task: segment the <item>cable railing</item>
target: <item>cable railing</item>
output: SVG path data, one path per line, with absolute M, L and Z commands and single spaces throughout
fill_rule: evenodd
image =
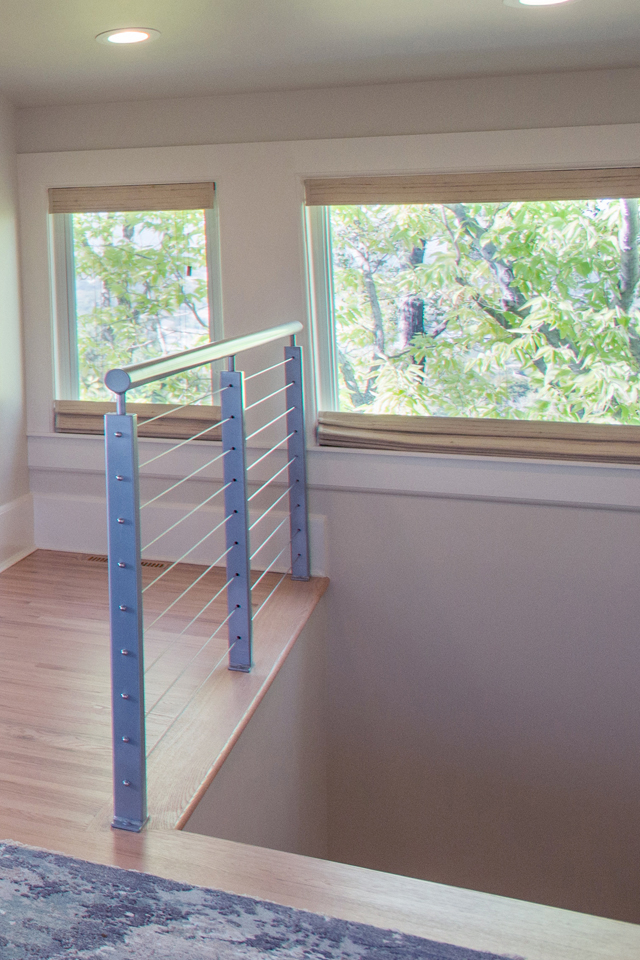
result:
M 302 324 L 295 322 L 107 372 L 105 383 L 116 396 L 118 411 L 105 417 L 112 678 L 114 827 L 138 832 L 147 820 L 146 781 L 146 723 L 162 719 L 162 731 L 151 746 L 151 753 L 184 714 L 225 659 L 231 671 L 248 672 L 252 666 L 253 621 L 285 579 L 308 580 L 310 572 L 301 348 L 294 343 Z M 218 389 L 193 401 L 219 397 L 219 415 L 211 425 L 139 462 L 136 415 L 126 413 L 128 391 L 222 360 L 228 361 Z M 282 359 L 246 376 L 236 368 L 237 355 L 285 337 L 290 338 Z M 179 452 L 182 461 L 190 446 L 199 451 L 176 480 L 175 466 L 169 470 L 169 485 L 140 501 L 140 483 L 156 483 L 171 453 Z M 143 556 L 151 549 L 161 568 L 143 587 Z M 149 507 L 157 520 L 159 502 L 170 506 L 171 522 L 160 530 L 150 523 Z M 174 501 L 190 483 L 207 494 L 183 507 Z M 145 686 L 151 674 L 161 676 L 145 707 Z M 194 670 L 196 675 L 185 696 L 176 694 Z M 251 391 L 266 388 L 247 404 L 244 390 L 251 381 Z M 182 402 L 153 418 L 157 420 L 191 404 Z M 202 449 L 210 442 L 221 445 L 211 458 Z M 247 441 L 262 439 L 263 448 L 247 450 Z M 145 637 L 152 655 L 145 671 Z M 206 562 L 193 562 L 205 549 L 210 551 Z M 245 414 L 250 413 L 252 433 L 246 434 Z M 224 657 L 219 645 L 227 630 Z M 226 598 L 226 616 L 219 608 Z

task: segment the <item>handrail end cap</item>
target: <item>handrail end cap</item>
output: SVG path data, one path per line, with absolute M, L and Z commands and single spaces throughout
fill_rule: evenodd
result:
M 108 371 L 104 378 L 104 382 L 108 389 L 114 393 L 119 394 L 124 394 L 131 387 L 131 380 L 129 374 L 123 370 L 116 368 Z

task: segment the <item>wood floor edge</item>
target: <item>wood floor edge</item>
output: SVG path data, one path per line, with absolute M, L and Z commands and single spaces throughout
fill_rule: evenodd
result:
M 209 770 L 197 788 L 192 798 L 176 821 L 170 822 L 160 813 L 150 819 L 147 830 L 172 828 L 180 831 L 184 829 L 193 813 L 254 715 L 274 681 L 299 637 L 326 591 L 330 581 L 325 577 L 313 577 L 305 583 L 308 593 L 311 588 L 313 593 L 308 602 L 303 613 L 287 637 L 281 649 L 258 689 L 234 726 L 223 748 L 214 759 Z M 256 643 L 260 643 L 261 628 L 266 620 L 268 607 L 255 621 Z M 297 582 L 289 581 L 292 586 Z
M 346 920 L 369 924 L 472 949 L 536 960 L 636 960 L 640 954 L 640 926 L 507 898 L 374 871 L 358 867 L 172 830 L 135 834 L 111 830 L 76 831 L 37 824 L 17 829 L 0 819 L 0 834 L 8 840 L 97 863 L 153 874 L 177 882 L 209 887 Z
M 175 829 L 184 830 L 190 818 L 228 757 L 260 705 L 300 635 L 306 624 L 301 624 L 286 644 L 250 705 L 233 731 L 223 750 L 215 760 L 209 772 L 198 789 L 192 800 L 179 818 L 175 825 Z M 326 585 L 319 594 L 309 615 L 311 616 L 326 589 Z

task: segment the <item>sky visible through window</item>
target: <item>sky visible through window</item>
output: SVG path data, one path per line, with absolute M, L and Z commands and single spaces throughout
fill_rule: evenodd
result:
M 111 368 L 154 358 L 193 347 L 209 341 L 209 319 L 205 219 L 204 210 L 113 213 L 72 214 L 76 305 L 76 323 L 80 400 L 114 399 L 103 383 L 104 374 Z M 131 398 L 137 401 L 164 402 L 195 400 L 210 402 L 211 379 L 207 367 L 137 389 Z
M 335 328 L 340 410 L 367 413 L 640 424 L 640 276 L 638 200 L 596 200 L 414 205 L 336 206 L 330 208 Z

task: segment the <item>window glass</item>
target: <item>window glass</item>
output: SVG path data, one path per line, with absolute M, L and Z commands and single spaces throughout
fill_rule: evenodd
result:
M 113 399 L 103 382 L 104 374 L 111 368 L 142 361 L 197 346 L 210 340 L 206 223 L 204 210 L 189 210 L 67 214 L 71 265 L 70 290 L 70 349 L 74 353 L 72 394 L 81 400 Z M 136 401 L 167 402 L 201 399 L 210 403 L 211 375 L 207 368 L 137 389 Z
M 333 206 L 328 208 L 330 297 L 327 313 L 332 317 L 338 410 L 372 413 L 640 424 L 639 374 L 640 370 L 639 229 L 637 200 L 605 199 L 527 202 Z

